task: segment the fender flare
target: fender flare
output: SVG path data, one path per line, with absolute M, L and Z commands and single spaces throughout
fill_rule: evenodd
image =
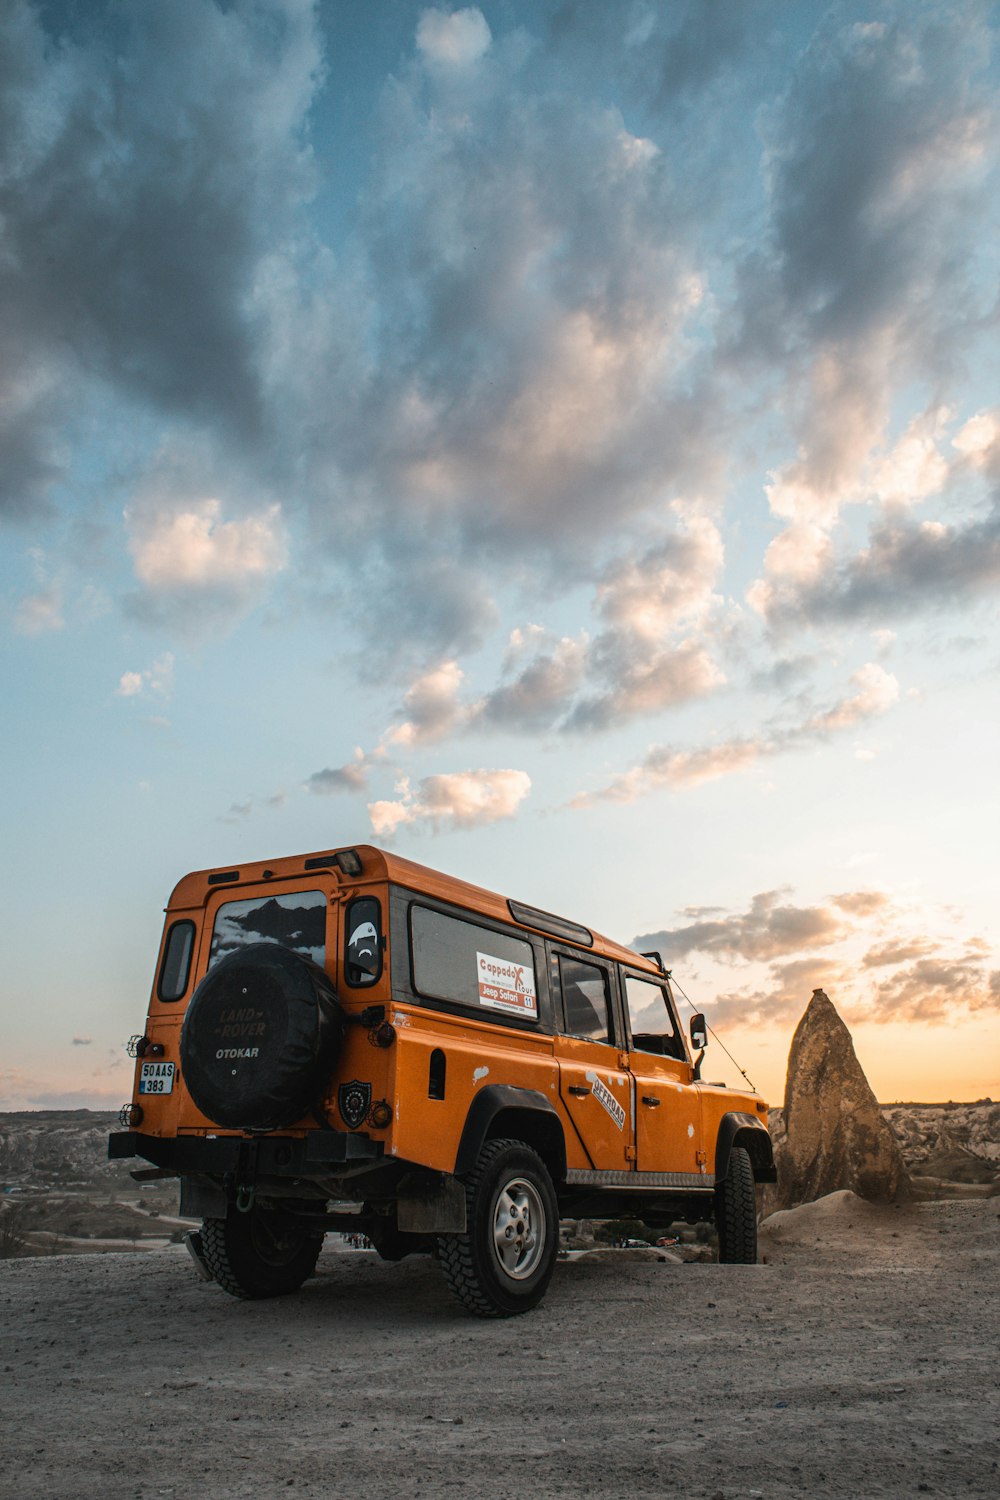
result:
M 716 1144 L 715 1167 L 715 1179 L 717 1184 L 724 1181 L 728 1172 L 730 1154 L 733 1146 L 741 1146 L 749 1152 L 756 1183 L 777 1181 L 771 1138 L 766 1127 L 756 1116 L 736 1111 L 725 1114 L 721 1119 Z
M 498 1084 L 485 1086 L 474 1097 L 469 1108 L 457 1151 L 454 1174 L 459 1177 L 472 1170 L 487 1139 L 497 1133 L 491 1128 L 499 1115 L 510 1114 L 510 1134 L 525 1139 L 543 1158 L 555 1183 L 565 1180 L 566 1165 L 565 1144 L 561 1120 L 551 1101 L 537 1090 Z

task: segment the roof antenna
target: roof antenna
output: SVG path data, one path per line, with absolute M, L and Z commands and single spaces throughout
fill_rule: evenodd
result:
M 716 1041 L 747 1083 L 750 1089 L 756 1093 L 756 1088 L 746 1071 L 742 1068 L 706 1020 L 706 1028 L 712 1037 Z M 678 990 L 694 1013 L 698 1013 L 697 1008 L 687 995 L 680 983 L 674 976 L 672 971 L 667 971 L 670 978 L 671 985 Z

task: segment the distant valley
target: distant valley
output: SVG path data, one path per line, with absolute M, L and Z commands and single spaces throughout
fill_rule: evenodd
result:
M 108 1161 L 107 1135 L 119 1126 L 114 1112 L 44 1111 L 0 1114 L 0 1257 L 159 1248 L 182 1235 L 185 1224 L 177 1218 L 177 1181 L 172 1179 L 137 1184 L 129 1174 L 143 1167 L 142 1161 Z M 1000 1103 L 988 1099 L 969 1103 L 891 1103 L 881 1107 L 895 1134 L 919 1196 L 929 1198 L 979 1197 L 1000 1194 Z M 773 1110 L 772 1131 L 777 1138 L 783 1130 L 781 1110 Z

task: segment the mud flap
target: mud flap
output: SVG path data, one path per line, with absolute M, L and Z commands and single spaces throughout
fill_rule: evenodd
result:
M 397 1225 L 400 1232 L 420 1234 L 464 1233 L 466 1229 L 466 1194 L 464 1184 L 450 1174 L 420 1170 L 407 1173 L 400 1184 L 397 1196 Z
M 217 1183 L 206 1177 L 189 1175 L 181 1176 L 180 1189 L 179 1216 L 183 1218 L 201 1219 L 208 1218 L 224 1218 L 227 1211 L 227 1198 L 224 1189 Z

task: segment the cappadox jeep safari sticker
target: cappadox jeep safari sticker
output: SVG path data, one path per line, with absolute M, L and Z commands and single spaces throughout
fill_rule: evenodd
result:
M 479 1003 L 484 1006 L 535 1019 L 538 1013 L 533 967 L 477 952 L 477 969 L 479 992 Z
M 593 1095 L 610 1116 L 620 1131 L 624 1129 L 626 1113 L 624 1108 L 607 1087 L 597 1074 L 588 1071 L 586 1075 L 587 1079 L 591 1084 L 591 1091 Z

